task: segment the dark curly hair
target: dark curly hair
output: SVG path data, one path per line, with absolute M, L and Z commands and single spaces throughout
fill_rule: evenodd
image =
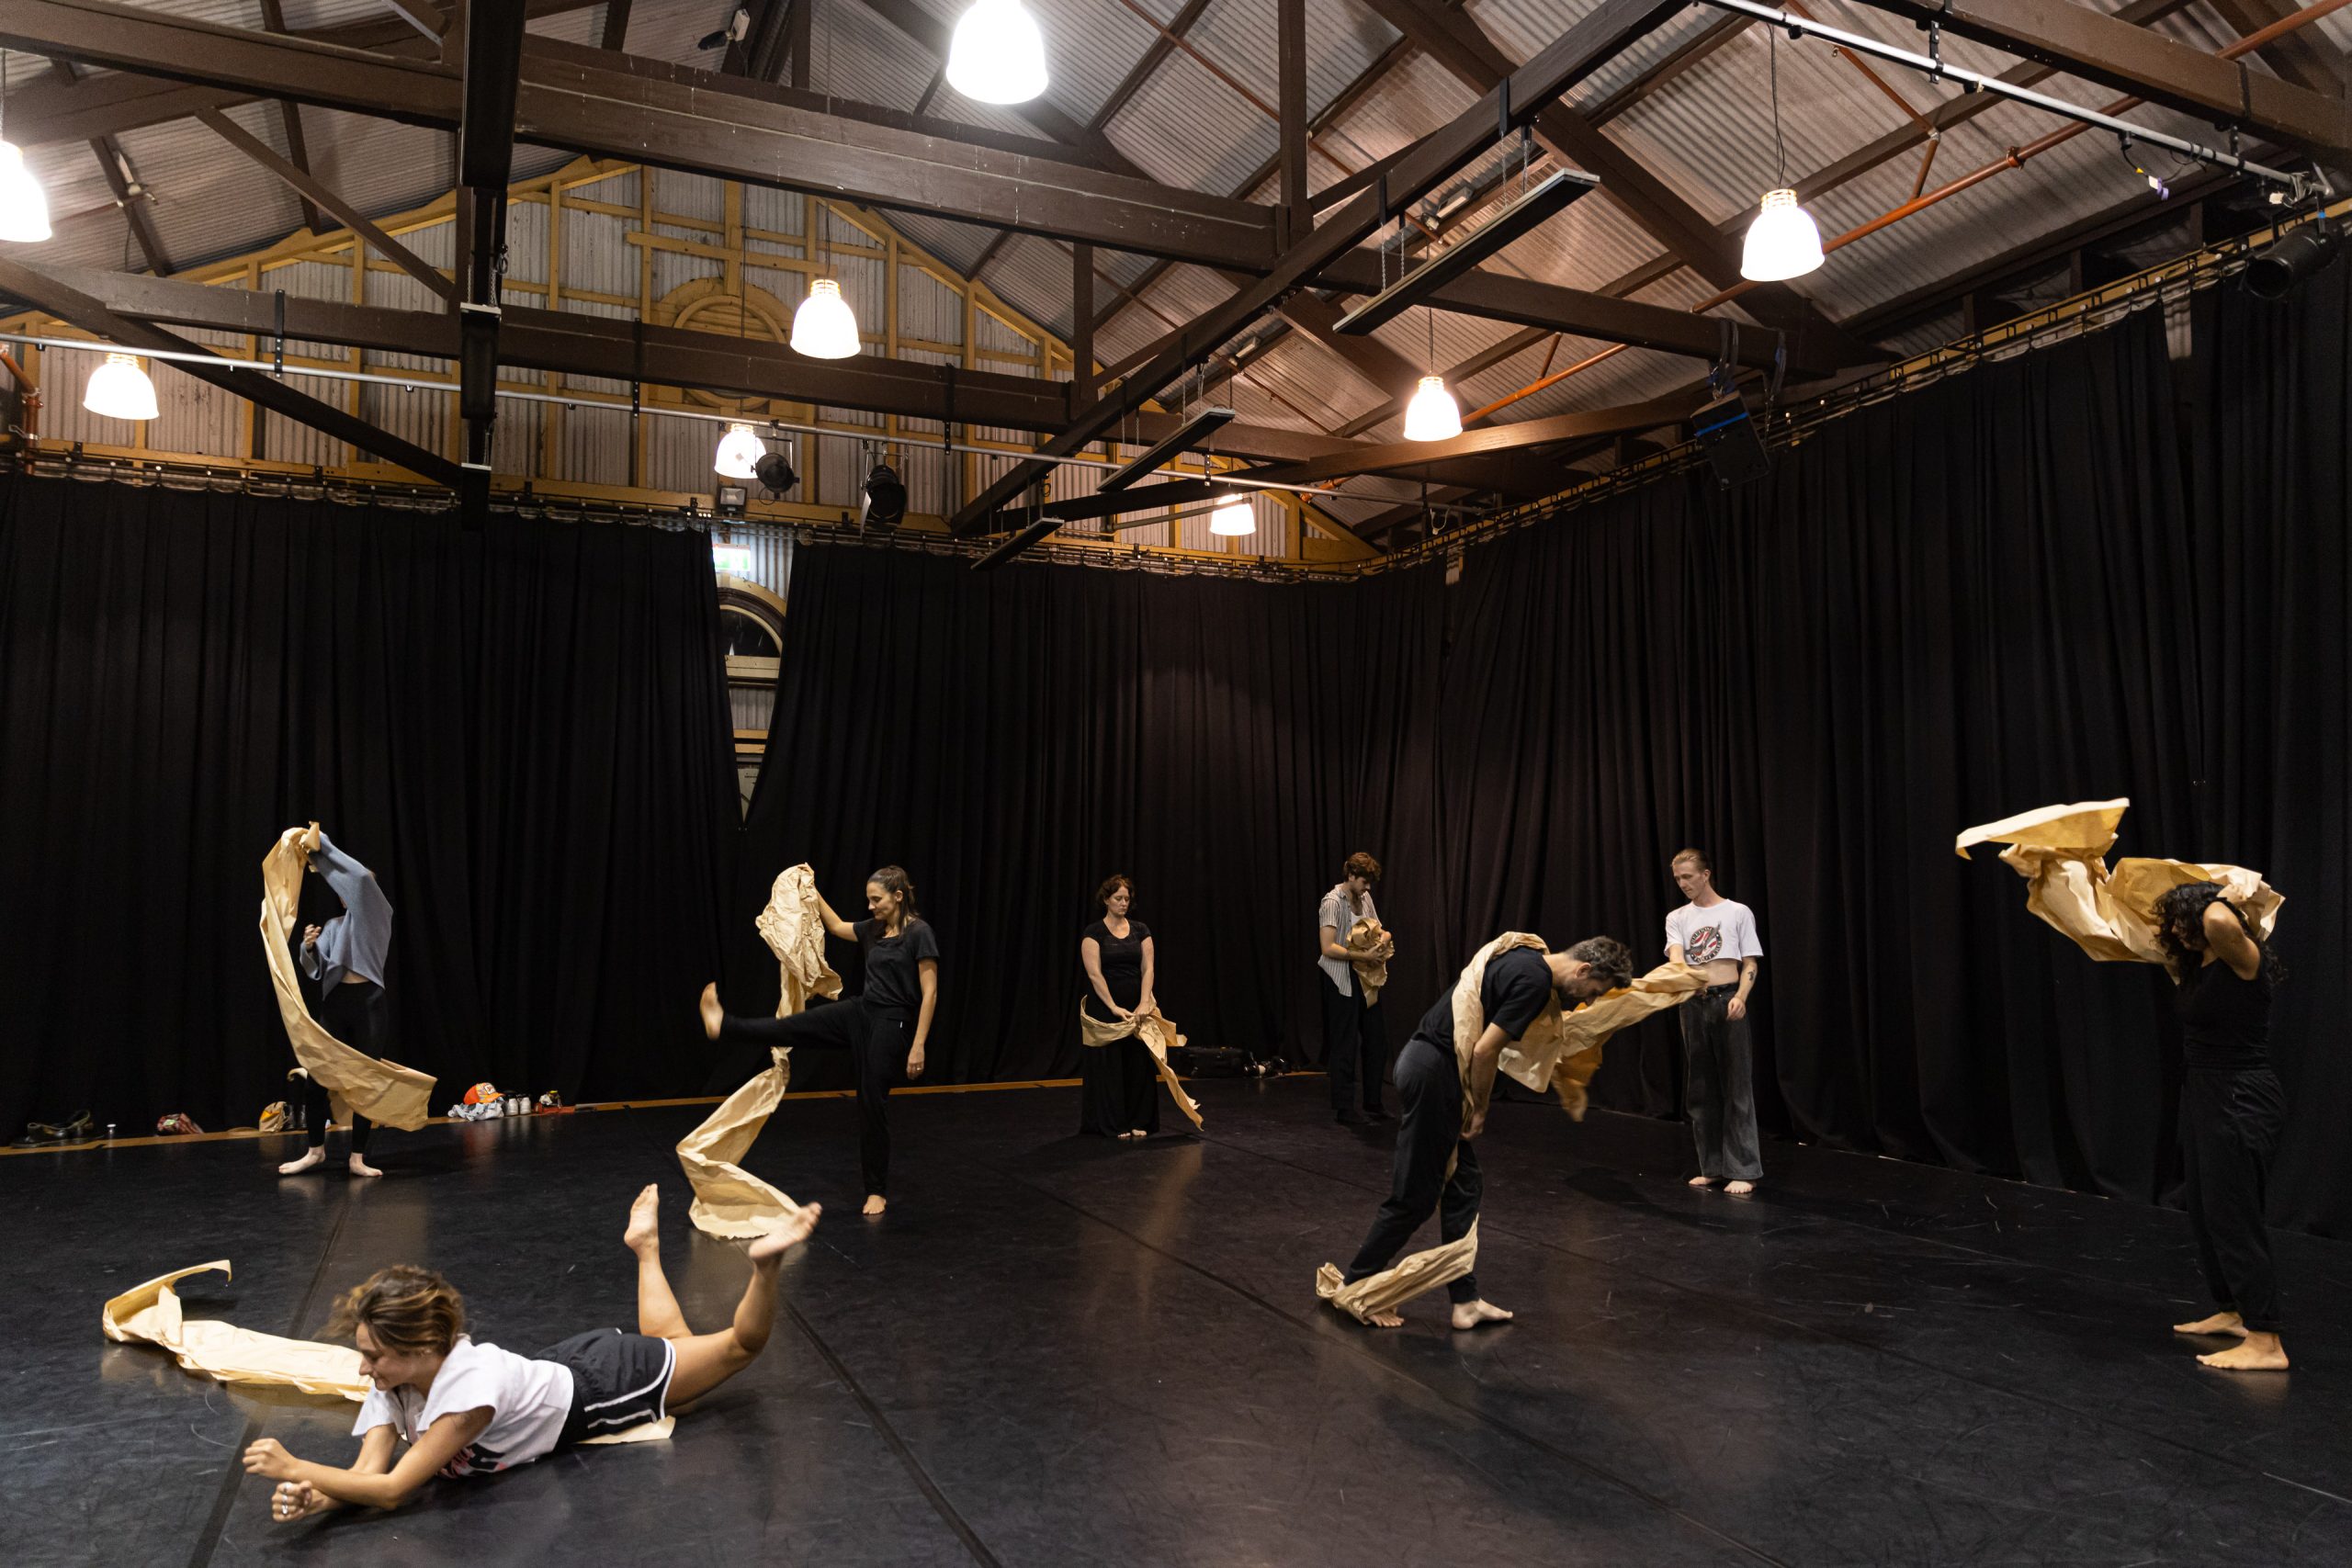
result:
M 1131 879 L 1124 874 L 1114 873 L 1105 879 L 1097 889 L 1095 897 L 1098 904 L 1106 907 L 1110 898 L 1121 888 L 1125 888 L 1133 899 L 1135 888 Z
M 2275 986 L 2287 978 L 2287 969 L 2271 946 L 2262 938 L 2241 908 L 2222 898 L 2223 890 L 2218 883 L 2200 881 L 2171 887 L 2157 898 L 2158 941 L 2166 956 L 2167 966 L 2177 983 L 2185 985 L 2202 965 L 2202 946 L 2190 942 L 2188 933 L 2201 932 L 2206 911 L 2218 900 L 2230 910 L 2260 952 L 2260 973 L 2269 984 Z
M 1381 878 L 1382 869 L 1377 860 L 1367 852 L 1358 852 L 1349 856 L 1343 866 L 1343 876 L 1361 876 L 1371 882 L 1377 882 Z
M 1588 965 L 1594 977 L 1604 980 L 1611 990 L 1630 986 L 1633 978 L 1632 953 L 1623 942 L 1608 936 L 1596 936 L 1577 942 L 1568 950 L 1566 956 Z

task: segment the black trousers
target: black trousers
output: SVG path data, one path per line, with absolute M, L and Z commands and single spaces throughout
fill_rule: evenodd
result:
M 1352 1107 L 1360 1082 L 1363 1110 L 1373 1111 L 1382 1111 L 1382 1088 L 1388 1066 L 1384 1009 L 1365 1006 L 1360 979 L 1343 995 L 1328 974 L 1318 968 L 1328 1080 L 1333 1108 L 1343 1112 Z
M 912 1048 L 915 1015 L 904 1010 L 869 1006 L 861 997 L 819 1005 L 785 1019 L 727 1015 L 719 1041 L 759 1047 L 762 1059 L 748 1071 L 721 1070 L 731 1088 L 739 1085 L 766 1066 L 765 1052 L 774 1045 L 797 1049 L 843 1050 L 851 1053 L 855 1081 L 861 1165 L 866 1194 L 887 1196 L 890 1141 L 886 1107 L 892 1085 L 901 1077 Z
M 1403 1111 L 1395 1149 L 1391 1195 L 1382 1205 L 1345 1278 L 1351 1283 L 1390 1268 L 1416 1231 L 1442 1203 L 1440 1239 L 1451 1243 L 1466 1234 L 1478 1214 L 1483 1182 L 1472 1143 L 1462 1138 L 1463 1088 L 1453 1054 L 1416 1036 L 1399 1055 L 1396 1073 Z M 1479 1299 L 1475 1272 L 1449 1283 L 1449 1296 L 1456 1304 Z M 1455 1162 L 1451 1179 L 1445 1174 L 1449 1157 Z
M 2281 1304 L 2266 1220 L 2267 1176 L 2287 1117 L 2280 1081 L 2270 1068 L 2233 1069 L 2190 1067 L 2186 1075 L 2181 1100 L 2181 1135 L 2187 1182 L 2187 1204 L 2203 1272 L 2214 1303 L 2238 1313 L 2248 1330 L 2280 1332 Z
M 366 1055 L 381 1056 L 384 1053 L 386 1003 L 382 987 L 373 982 L 334 985 L 320 998 L 317 1017 L 322 1029 Z M 324 1145 L 332 1114 L 329 1092 L 304 1071 L 289 1075 L 297 1103 L 302 1108 L 307 1124 L 306 1145 L 314 1149 Z M 352 1153 L 364 1156 L 370 1141 L 372 1122 L 354 1111 L 350 1133 Z
M 1155 1133 L 1159 1129 L 1160 1082 L 1150 1052 L 1140 1040 L 1130 1036 L 1102 1046 L 1080 1046 L 1081 1106 L 1080 1134 L 1115 1136 L 1133 1131 Z M 1096 998 L 1087 998 L 1081 1004 L 1091 1017 L 1102 1018 Z M 1122 999 L 1121 1006 L 1133 1006 L 1133 1000 Z
M 1737 993 L 1736 984 L 1711 986 L 1679 1007 L 1686 1067 L 1686 1109 L 1692 1129 L 1702 1174 L 1713 1179 L 1754 1181 L 1762 1176 L 1755 1105 L 1753 1067 L 1747 1020 L 1728 1018 L 1728 1005 Z

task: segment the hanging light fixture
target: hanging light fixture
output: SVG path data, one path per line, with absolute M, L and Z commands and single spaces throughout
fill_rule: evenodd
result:
M 731 423 L 717 446 L 714 461 L 715 471 L 720 476 L 732 479 L 748 479 L 756 477 L 758 464 L 766 454 L 766 448 L 748 423 Z
M 1038 25 L 1019 0 L 977 0 L 959 20 L 954 33 L 945 74 L 947 82 L 968 99 L 997 105 L 1021 104 L 1037 98 L 1049 85 L 1044 46 Z
M 14 143 L 0 139 L 0 240 L 20 243 L 40 243 L 52 237 L 46 193 L 25 164 L 22 150 Z M 6 54 L 0 51 L 0 129 L 5 127 Z
M 1460 412 L 1442 376 L 1429 375 L 1419 378 L 1418 389 L 1408 405 L 1403 432 L 1405 438 L 1413 441 L 1437 441 L 1457 436 L 1463 432 Z
M 1237 494 L 1226 496 L 1212 513 L 1209 531 L 1214 536 L 1247 536 L 1255 533 L 1256 525 L 1253 508 L 1245 497 Z
M 1756 283 L 1780 281 L 1809 274 L 1823 265 L 1824 254 L 1817 225 L 1798 203 L 1794 189 L 1786 186 L 1786 149 L 1781 134 L 1777 89 L 1777 30 L 1770 34 L 1771 94 L 1778 165 L 1775 187 L 1763 195 L 1758 214 L 1746 234 L 1741 269 L 1742 276 Z
M 85 387 L 84 406 L 88 412 L 106 417 L 140 423 L 158 418 L 159 411 L 154 386 L 134 355 L 113 351 L 92 374 Z

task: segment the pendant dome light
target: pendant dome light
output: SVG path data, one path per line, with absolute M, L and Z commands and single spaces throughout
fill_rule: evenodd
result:
M 820 277 L 811 283 L 808 293 L 795 312 L 789 345 L 797 352 L 814 358 L 839 359 L 856 355 L 863 347 L 856 319 L 842 295 L 838 280 Z
M 1817 225 L 1797 200 L 1795 190 L 1786 186 L 1786 152 L 1781 134 L 1777 89 L 1777 30 L 1770 36 L 1771 97 L 1779 166 L 1775 187 L 1763 195 L 1758 213 L 1747 231 L 1743 250 L 1742 276 L 1754 282 L 1775 282 L 1804 276 L 1824 265 L 1824 254 Z
M 23 151 L 14 143 L 0 139 L 0 240 L 20 243 L 40 243 L 52 237 L 48 205 L 44 190 L 25 164 Z M 5 127 L 6 55 L 0 51 L 0 129 Z
M 1403 434 L 1407 441 L 1438 441 L 1459 435 L 1464 432 L 1459 409 L 1442 376 L 1430 375 L 1419 378 L 1419 387 L 1407 407 Z
M 966 97 L 988 104 L 1009 105 L 1029 102 L 1042 95 L 1049 84 L 1042 36 L 1035 20 L 1018 0 L 976 0 L 956 26 L 945 72 L 946 81 Z
M 758 464 L 766 454 L 765 447 L 749 424 L 738 423 L 729 425 L 718 446 L 714 460 L 715 472 L 725 478 L 745 479 L 756 477 Z
M 1216 507 L 1210 518 L 1210 534 L 1220 536 L 1245 536 L 1255 534 L 1256 528 L 1254 512 L 1248 499 L 1239 495 L 1228 495 Z
M 113 351 L 91 375 L 85 389 L 84 407 L 89 412 L 105 417 L 135 422 L 152 421 L 160 415 L 154 386 L 134 355 Z

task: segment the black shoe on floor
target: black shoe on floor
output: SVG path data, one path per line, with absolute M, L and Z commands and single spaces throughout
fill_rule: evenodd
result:
M 1340 1110 L 1336 1114 L 1336 1120 L 1339 1124 L 1353 1127 L 1362 1127 L 1369 1124 L 1367 1118 L 1363 1113 L 1351 1110 Z

